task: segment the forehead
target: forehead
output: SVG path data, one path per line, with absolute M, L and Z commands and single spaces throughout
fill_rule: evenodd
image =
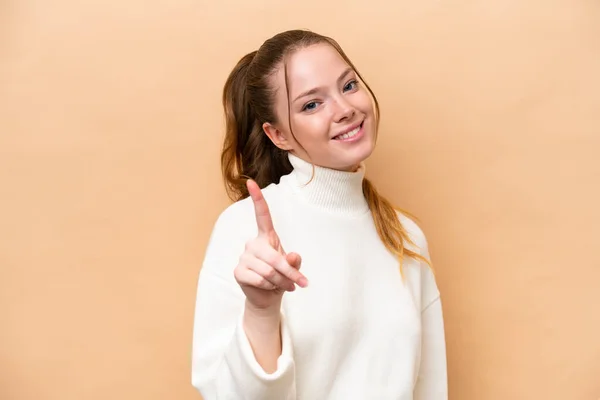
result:
M 335 48 L 328 44 L 322 43 L 303 48 L 296 51 L 289 56 L 286 61 L 286 66 L 289 90 L 292 96 L 296 93 L 311 89 L 315 87 L 334 85 L 340 76 L 349 66 Z M 277 79 L 281 84 L 284 81 L 283 68 L 280 68 L 277 74 Z

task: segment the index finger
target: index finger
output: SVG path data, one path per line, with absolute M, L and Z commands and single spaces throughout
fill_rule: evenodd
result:
M 257 183 L 249 179 L 247 182 L 247 188 L 254 205 L 256 220 L 259 233 L 266 234 L 274 231 L 273 224 L 269 208 L 263 195 L 262 192 Z

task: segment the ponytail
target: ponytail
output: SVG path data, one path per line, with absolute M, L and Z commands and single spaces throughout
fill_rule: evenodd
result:
M 404 277 L 402 263 L 405 256 L 422 261 L 431 267 L 430 261 L 421 255 L 414 251 L 406 248 L 405 243 L 415 245 L 400 221 L 398 213 L 409 214 L 402 210 L 398 210 L 384 197 L 379 194 L 371 182 L 366 177 L 363 181 L 363 193 L 371 211 L 376 229 L 380 238 L 388 250 L 398 258 L 400 265 L 400 272 Z
M 225 84 L 222 98 L 225 115 L 226 131 L 221 158 L 221 168 L 228 195 L 234 202 L 249 196 L 246 186 L 246 179 L 254 179 L 261 189 L 272 183 L 277 183 L 281 177 L 292 171 L 292 167 L 287 157 L 286 152 L 277 148 L 263 131 L 262 122 L 267 121 L 275 121 L 270 111 L 272 102 L 268 93 L 265 89 L 266 85 L 261 82 L 267 74 L 260 70 L 255 72 L 251 69 L 261 68 L 262 64 L 252 65 L 257 52 L 253 51 L 245 56 L 239 61 L 230 74 Z
M 227 192 L 230 197 L 242 197 L 243 193 L 237 193 L 245 187 L 245 180 L 241 179 L 242 152 L 248 140 L 256 129 L 257 122 L 248 100 L 247 85 L 247 71 L 257 51 L 253 51 L 245 56 L 239 61 L 230 74 L 225 84 L 222 99 L 225 116 L 226 131 L 221 159 L 222 172 Z

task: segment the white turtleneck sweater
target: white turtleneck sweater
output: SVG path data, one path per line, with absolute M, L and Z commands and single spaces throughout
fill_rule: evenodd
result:
M 219 216 L 210 239 L 199 278 L 193 340 L 192 383 L 207 400 L 447 400 L 447 377 L 444 330 L 440 296 L 431 270 L 426 264 L 409 258 L 404 259 L 404 281 L 401 276 L 398 261 L 385 247 L 379 238 L 362 191 L 364 164 L 354 173 L 315 167 L 315 177 L 307 186 L 313 166 L 290 154 L 294 171 L 262 191 L 269 206 L 275 228 L 286 251 L 299 253 L 302 258 L 301 272 L 310 280 L 308 287 L 284 294 L 282 306 L 282 350 L 275 373 L 267 374 L 257 362 L 242 326 L 245 296 L 232 275 L 246 242 L 257 234 L 253 205 L 250 198 L 234 203 Z M 426 238 L 417 225 L 406 217 L 399 215 L 403 225 L 409 232 L 421 255 L 429 257 Z

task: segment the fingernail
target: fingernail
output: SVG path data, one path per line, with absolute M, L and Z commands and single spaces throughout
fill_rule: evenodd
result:
M 300 277 L 298 281 L 298 285 L 303 288 L 307 287 L 308 283 L 307 279 L 304 277 Z

